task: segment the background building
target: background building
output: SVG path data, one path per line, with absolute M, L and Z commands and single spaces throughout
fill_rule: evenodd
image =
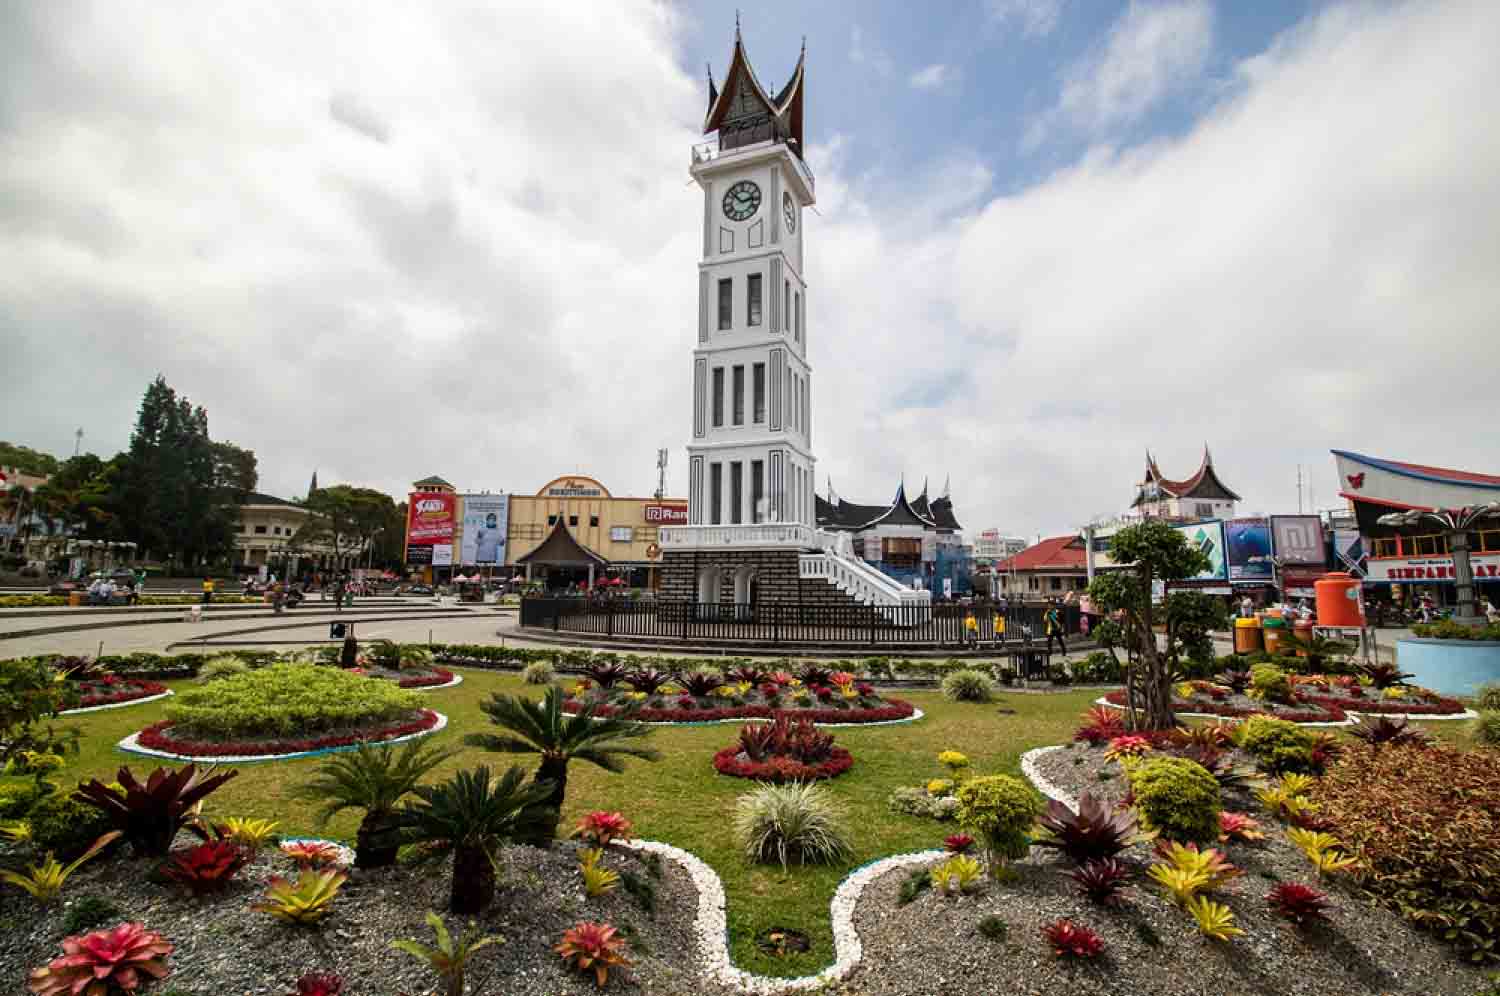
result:
M 1070 591 L 1084 591 L 1088 582 L 1087 554 L 1083 537 L 1074 534 L 1046 538 L 1014 555 L 1000 560 L 993 567 L 1000 596 L 1020 597 L 1024 600 L 1061 597 Z
M 816 496 L 817 526 L 832 532 L 850 534 L 853 554 L 907 587 L 920 588 L 938 596 L 956 596 L 970 593 L 974 551 L 967 543 L 953 511 L 953 502 L 946 488 L 943 495 L 929 503 L 925 483 L 922 494 L 908 502 L 902 483 L 890 505 L 864 505 L 843 500 L 829 484 L 828 497 Z
M 368 547 L 355 537 L 341 538 L 336 552 L 332 544 L 321 539 L 293 541 L 293 537 L 315 515 L 302 505 L 264 493 L 251 492 L 237 509 L 237 519 L 233 532 L 235 574 L 258 573 L 263 566 L 283 578 L 294 577 L 308 571 L 327 571 L 350 570 L 359 567 Z
M 974 541 L 973 554 L 976 568 L 987 568 L 993 566 L 997 561 L 1016 555 L 1028 547 L 1027 541 L 1022 537 L 1004 535 L 998 528 L 991 528 L 982 531 Z
M 1236 504 L 1241 498 L 1221 482 L 1217 476 L 1209 450 L 1205 444 L 1200 466 L 1194 475 L 1182 480 L 1168 479 L 1161 473 L 1149 451 L 1146 455 L 1146 470 L 1143 480 L 1137 484 L 1137 493 L 1131 507 L 1133 514 L 1143 517 L 1189 520 L 1234 517 Z

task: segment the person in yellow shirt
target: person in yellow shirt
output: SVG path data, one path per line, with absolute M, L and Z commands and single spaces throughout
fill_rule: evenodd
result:
M 996 611 L 993 618 L 993 628 L 996 642 L 1004 642 L 1006 625 L 1005 615 L 1002 612 Z
M 977 620 L 972 610 L 969 610 L 966 615 L 963 622 L 965 635 L 965 641 L 970 644 L 976 644 L 978 637 L 978 625 Z
M 211 577 L 205 576 L 202 585 L 202 600 L 205 605 L 211 603 L 215 588 L 215 582 Z

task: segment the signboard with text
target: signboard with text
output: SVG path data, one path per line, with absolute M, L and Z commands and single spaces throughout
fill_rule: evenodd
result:
M 1316 515 L 1274 515 L 1270 517 L 1273 549 L 1279 563 L 1289 565 L 1324 567 L 1327 563 L 1321 518 Z
M 645 520 L 648 524 L 659 525 L 688 525 L 688 506 L 684 504 L 672 504 L 658 503 L 644 505 L 644 512 Z
M 445 543 L 451 544 L 455 533 L 457 496 L 449 493 L 410 493 L 408 501 L 407 546 L 429 546 Z
M 1452 557 L 1428 557 L 1372 559 L 1367 561 L 1367 580 L 1373 582 L 1407 583 L 1454 582 L 1455 578 Z M 1500 554 L 1471 554 L 1470 558 L 1473 575 L 1477 582 L 1500 578 Z

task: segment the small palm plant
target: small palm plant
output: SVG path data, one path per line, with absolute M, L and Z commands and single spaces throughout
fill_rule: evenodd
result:
M 417 783 L 437 766 L 452 757 L 457 751 L 424 741 L 410 741 L 401 749 L 363 744 L 354 752 L 333 755 L 318 768 L 312 780 L 294 789 L 295 797 L 321 802 L 317 817 L 323 825 L 343 809 L 363 809 L 365 814 L 356 835 L 355 866 L 361 869 L 394 865 L 400 842 L 394 825 L 397 803 L 416 787 Z
M 575 759 L 588 762 L 615 773 L 624 771 L 623 758 L 632 757 L 653 761 L 661 756 L 655 749 L 630 743 L 650 734 L 650 728 L 630 719 L 633 709 L 608 717 L 596 717 L 594 704 L 585 705 L 572 715 L 562 712 L 563 692 L 553 685 L 541 702 L 497 693 L 479 706 L 505 734 L 468 734 L 464 743 L 495 752 L 541 754 L 541 761 L 534 781 L 552 786 L 548 804 L 554 810 L 551 824 L 543 827 L 533 842 L 546 847 L 555 839 L 566 792 L 568 762 Z
M 546 781 L 522 785 L 526 772 L 515 765 L 496 781 L 488 767 L 457 772 L 451 780 L 435 785 L 417 786 L 412 790 L 419 800 L 406 803 L 394 818 L 406 840 L 415 843 L 446 842 L 453 850 L 453 870 L 449 909 L 458 915 L 478 914 L 493 901 L 495 889 L 494 846 L 502 839 L 532 839 L 541 826 L 554 824 L 555 816 L 546 803 L 554 788 Z
M 445 996 L 463 996 L 465 988 L 465 966 L 477 951 L 489 945 L 503 943 L 505 938 L 495 935 L 480 937 L 478 931 L 471 929 L 462 934 L 456 941 L 452 938 L 443 921 L 436 913 L 428 912 L 425 919 L 435 934 L 436 946 L 430 947 L 414 940 L 400 939 L 391 942 L 391 947 L 405 952 L 425 962 L 441 979 Z

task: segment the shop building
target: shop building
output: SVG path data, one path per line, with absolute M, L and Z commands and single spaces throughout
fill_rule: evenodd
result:
M 1068 592 L 1082 592 L 1087 588 L 1088 578 L 1087 550 L 1083 536 L 1072 534 L 1046 538 L 1014 555 L 999 560 L 993 567 L 999 596 L 1035 600 L 1065 597 Z
M 822 530 L 849 534 L 853 554 L 904 586 L 926 590 L 935 596 L 950 597 L 969 594 L 974 563 L 973 553 L 954 514 L 953 504 L 947 485 L 939 498 L 929 501 L 925 482 L 922 493 L 914 500 L 907 499 L 902 482 L 889 505 L 866 505 L 843 500 L 834 490 L 830 480 L 827 497 L 815 496 L 816 525 Z
M 1453 552 L 1455 533 L 1430 520 L 1407 526 L 1382 525 L 1380 518 L 1393 512 L 1479 509 L 1500 502 L 1500 476 L 1379 458 L 1342 450 L 1333 450 L 1342 496 L 1349 504 L 1365 555 L 1365 581 L 1378 598 L 1401 602 L 1415 596 L 1429 595 L 1441 606 L 1455 603 L 1456 579 Z M 1500 600 L 1500 514 L 1481 515 L 1464 530 L 1475 587 L 1480 595 Z

